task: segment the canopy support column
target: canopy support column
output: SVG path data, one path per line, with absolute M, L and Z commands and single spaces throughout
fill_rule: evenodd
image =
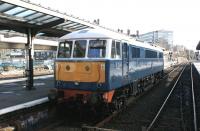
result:
M 34 34 L 33 36 L 33 30 L 30 28 L 28 28 L 27 31 L 27 44 L 25 44 L 25 48 L 26 52 L 25 56 L 26 62 L 25 77 L 27 78 L 26 83 L 26 89 L 29 90 L 33 89 L 33 85 L 34 87 L 33 82 L 33 57 L 34 53 L 33 48 L 33 44 L 32 42 Z

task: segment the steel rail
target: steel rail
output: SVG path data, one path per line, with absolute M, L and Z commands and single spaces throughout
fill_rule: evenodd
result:
M 197 131 L 197 125 L 196 112 L 196 106 L 194 92 L 194 88 L 193 84 L 194 86 L 193 81 L 192 68 L 192 62 L 191 65 L 191 79 L 192 89 L 192 93 L 193 107 L 193 113 L 194 121 L 193 119 L 194 125 L 194 131 Z
M 178 78 L 175 83 L 167 97 L 161 107 L 156 115 L 148 127 L 146 131 L 150 131 L 153 126 L 155 122 L 158 118 L 166 103 L 171 95 L 179 80 L 182 75 L 182 74 L 185 69 L 187 65 L 187 63 L 185 66 L 178 77 Z

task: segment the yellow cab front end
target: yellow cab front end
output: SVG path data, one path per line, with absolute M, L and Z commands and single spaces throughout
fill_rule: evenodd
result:
M 103 96 L 107 102 L 111 102 L 112 97 L 113 95 L 113 91 L 109 91 L 107 80 L 107 75 L 108 71 L 106 69 L 106 64 L 108 40 L 104 39 L 76 39 L 74 40 L 66 40 L 59 43 L 57 57 L 55 61 L 55 87 L 59 98 L 66 101 L 76 100 L 80 100 L 86 103 L 89 102 L 95 103 L 99 94 Z

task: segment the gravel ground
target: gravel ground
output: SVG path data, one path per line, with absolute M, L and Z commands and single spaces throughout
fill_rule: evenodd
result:
M 193 117 L 192 98 L 191 81 L 190 72 L 191 74 L 191 69 L 189 65 L 185 68 L 185 69 L 178 83 L 168 100 L 158 119 L 155 123 L 155 125 L 152 130 L 156 130 L 157 131 L 161 130 L 170 131 L 192 131 L 194 130 L 193 125 Z

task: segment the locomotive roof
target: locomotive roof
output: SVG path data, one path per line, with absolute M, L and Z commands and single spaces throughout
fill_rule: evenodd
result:
M 154 50 L 160 51 L 162 52 L 163 50 L 161 48 L 153 46 L 148 43 L 146 43 L 135 40 L 135 38 L 130 37 L 126 35 L 111 31 L 107 30 L 99 29 L 85 29 L 77 31 L 76 31 L 69 34 L 65 35 L 59 39 L 62 41 L 64 40 L 77 39 L 97 39 L 95 38 L 104 39 L 108 39 L 123 40 L 132 45 L 139 46 L 139 47 L 148 48 Z

